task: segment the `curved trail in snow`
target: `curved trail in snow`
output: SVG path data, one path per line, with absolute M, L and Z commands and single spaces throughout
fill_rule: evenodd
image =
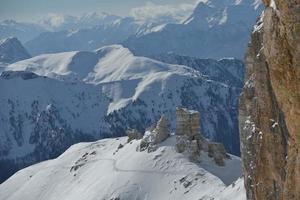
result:
M 131 169 L 123 169 L 117 166 L 117 161 L 116 159 L 102 158 L 103 159 L 98 159 L 90 161 L 85 164 L 90 164 L 99 161 L 108 161 L 112 163 L 113 169 L 113 170 L 117 172 L 132 173 L 142 173 L 151 174 L 168 175 L 183 175 L 185 176 L 189 174 L 185 171 L 167 171 L 149 170 Z M 204 175 L 204 172 L 200 173 Z
M 100 159 L 91 160 L 85 163 L 82 163 L 82 167 L 86 165 L 87 165 L 98 162 L 99 161 L 107 161 L 112 163 L 113 170 L 116 172 L 131 173 L 141 173 L 150 174 L 169 175 L 181 175 L 185 176 L 191 174 L 186 171 L 168 171 L 150 170 L 131 169 L 123 169 L 117 166 L 117 161 L 116 159 L 104 158 L 98 158 Z M 51 168 L 58 168 L 70 170 L 73 166 L 52 165 L 52 166 L 43 167 L 43 170 Z M 199 174 L 201 175 L 205 175 L 205 172 L 201 170 L 199 170 Z M 193 173 L 196 173 L 194 170 Z

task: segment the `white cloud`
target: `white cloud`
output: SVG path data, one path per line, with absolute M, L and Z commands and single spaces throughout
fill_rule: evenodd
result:
M 64 15 L 54 14 L 49 14 L 49 19 L 48 17 L 49 23 L 50 25 L 54 27 L 58 27 L 62 25 L 65 21 L 65 17 Z
M 144 6 L 133 8 L 129 14 L 138 20 L 147 21 L 154 21 L 158 19 L 163 18 L 168 19 L 166 18 L 174 19 L 174 21 L 179 21 L 184 19 L 190 15 L 193 11 L 198 1 L 195 1 L 195 3 L 185 3 L 174 5 L 167 5 L 155 4 L 152 2 L 147 2 Z
M 74 22 L 77 20 L 77 17 L 68 15 L 53 13 L 49 13 L 39 21 L 39 24 L 45 28 L 52 31 L 57 28 L 59 28 L 63 26 L 64 24 Z

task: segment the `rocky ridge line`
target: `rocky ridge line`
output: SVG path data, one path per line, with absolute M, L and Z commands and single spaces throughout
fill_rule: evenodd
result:
M 198 162 L 201 160 L 201 153 L 204 152 L 208 153 L 208 156 L 214 159 L 215 163 L 220 166 L 225 166 L 225 159 L 230 159 L 230 156 L 227 154 L 223 144 L 219 143 L 211 142 L 205 139 L 202 135 L 200 129 L 200 115 L 198 111 L 188 110 L 184 108 L 176 107 L 176 141 L 175 148 L 178 153 L 182 153 L 188 156 L 191 161 Z M 167 139 L 171 134 L 168 127 L 168 121 L 163 115 L 158 122 L 155 128 L 151 128 L 146 132 L 142 139 L 141 138 L 141 134 L 136 130 L 130 128 L 127 132 L 128 136 L 128 143 L 134 140 L 140 140 L 140 144 L 137 149 L 137 151 L 146 151 L 149 153 L 156 151 L 161 143 Z

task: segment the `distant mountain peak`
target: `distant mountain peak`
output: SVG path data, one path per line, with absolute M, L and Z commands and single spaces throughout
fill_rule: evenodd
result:
M 180 24 L 168 24 L 162 28 L 158 29 L 160 31 L 154 31 L 146 33 L 142 35 L 135 35 L 128 38 L 128 39 L 122 43 L 131 50 L 136 55 L 145 56 L 149 56 L 173 52 L 180 55 L 186 55 L 201 58 L 213 58 L 218 59 L 228 57 L 243 58 L 249 36 L 249 35 L 262 7 L 260 2 L 256 0 L 201 0 L 199 2 L 190 16 Z
M 22 60 L 27 59 L 31 57 L 29 53 L 27 51 L 23 46 L 19 40 L 15 37 L 10 37 L 0 40 L 0 62 L 7 63 L 13 63 Z
M 197 24 L 203 28 L 208 28 L 208 18 L 211 14 L 213 12 L 213 8 L 208 4 L 203 2 L 200 2 L 196 7 L 191 16 L 186 19 L 183 23 L 183 24 L 187 24 L 194 23 L 196 20 L 197 22 Z
M 232 8 L 236 7 L 244 6 L 244 8 L 239 8 L 239 10 L 244 10 L 248 11 L 244 13 L 245 17 L 244 15 L 243 17 L 241 12 L 239 12 L 240 16 L 240 21 L 245 21 L 249 19 L 247 18 L 253 18 L 252 16 L 254 12 L 250 12 L 250 10 L 257 10 L 262 4 L 260 1 L 256 0 L 208 0 L 206 1 L 200 1 L 193 12 L 190 17 L 186 18 L 188 19 L 184 21 L 184 24 L 193 23 L 191 22 L 196 23 L 203 26 L 203 24 L 205 24 L 210 27 L 217 25 L 224 24 L 222 23 L 226 22 L 225 18 L 228 19 L 227 15 L 235 15 L 236 11 L 235 12 Z M 231 8 L 228 12 L 229 7 L 233 7 Z M 245 18 L 245 20 L 242 19 Z

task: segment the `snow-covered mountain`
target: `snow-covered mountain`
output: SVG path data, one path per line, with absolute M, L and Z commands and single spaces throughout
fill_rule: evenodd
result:
M 10 65 L 8 64 L 13 63 L 22 60 L 27 59 L 31 57 L 24 47 L 22 45 L 20 41 L 16 38 L 10 37 L 11 38 L 7 38 L 0 40 L 0 73 L 1 73 L 5 66 Z
M 133 51 L 135 55 L 142 55 L 147 56 L 172 52 L 176 54 L 204 58 L 215 58 L 219 59 L 225 57 L 243 58 L 246 46 L 249 39 L 252 28 L 255 23 L 256 19 L 260 13 L 262 8 L 260 1 L 254 0 L 242 0 L 238 1 L 234 0 L 208 0 L 206 1 L 201 1 L 195 9 L 192 15 L 181 24 L 168 24 L 157 31 L 142 35 L 131 36 L 128 40 L 123 43 L 128 48 Z
M 176 54 L 204 58 L 217 58 L 230 57 L 243 58 L 245 49 L 253 26 L 257 17 L 261 10 L 261 5 L 260 1 L 254 0 L 208 0 L 199 2 L 192 14 L 187 19 L 180 22 L 174 18 L 162 15 L 154 20 L 148 19 L 143 20 L 132 17 L 121 17 L 105 13 L 92 13 L 79 16 L 58 15 L 54 14 L 45 18 L 37 24 L 23 23 L 19 23 L 11 20 L 7 20 L 0 23 L 0 38 L 13 36 L 19 38 L 32 55 L 70 51 L 90 51 L 107 45 L 118 44 L 122 44 L 127 47 L 137 55 L 149 56 L 168 53 L 172 52 Z
M 126 143 L 127 138 L 108 139 L 90 143 L 82 143 L 74 145 L 58 158 L 31 166 L 18 172 L 4 183 L 0 185 L 0 200 L 17 200 L 21 199 L 28 200 L 34 199 L 53 200 L 65 200 L 69 199 L 78 200 L 106 199 L 117 200 L 148 199 L 148 200 L 167 199 L 177 200 L 188 199 L 245 200 L 246 196 L 242 179 L 238 179 L 241 175 L 241 166 L 239 158 L 231 156 L 231 159 L 226 161 L 226 165 L 222 167 L 217 166 L 205 153 L 201 154 L 201 161 L 197 163 L 192 162 L 183 154 L 176 153 L 174 146 L 175 135 L 161 144 L 155 152 L 139 152 L 136 150 L 139 145 L 140 141 L 135 140 L 130 143 Z
M 53 31 L 47 31 L 40 34 L 36 37 L 24 44 L 25 46 L 32 55 L 36 55 L 48 53 L 55 53 L 69 51 L 90 51 L 104 46 L 122 43 L 124 41 L 133 35 L 143 35 L 151 32 L 155 32 L 171 20 L 162 18 L 156 22 L 150 21 L 144 21 L 138 20 L 132 17 L 125 17 L 123 18 L 106 14 L 100 15 L 95 14 L 91 15 L 85 15 L 79 18 L 70 16 L 54 16 L 54 18 L 62 17 L 61 24 L 57 25 L 59 27 L 47 28 Z M 45 23 L 50 23 L 53 18 L 49 18 L 50 22 L 42 22 Z
M 35 23 L 19 22 L 12 20 L 5 20 L 0 22 L 0 39 L 11 37 L 15 37 L 19 39 L 23 44 L 39 36 L 41 33 L 48 32 L 72 31 L 76 30 L 87 29 L 103 25 L 111 25 L 116 21 L 121 19 L 121 17 L 114 15 L 106 13 L 99 13 L 93 12 L 95 13 L 87 13 L 80 16 L 76 16 L 55 14 L 50 14 L 38 22 Z
M 17 62 L 18 61 L 27 59 L 31 57 L 24 47 L 23 47 L 21 43 L 17 38 L 11 37 L 9 38 L 8 38 L 0 40 L 0 62 L 11 63 Z
M 37 36 L 41 33 L 45 31 L 45 29 L 40 26 L 40 25 L 32 23 L 29 23 L 17 22 L 13 20 L 5 20 L 0 22 L 0 39 L 4 39 L 10 37 L 15 37 L 19 39 L 22 43 L 24 43 L 32 39 Z
M 135 34 L 138 30 L 140 26 L 133 18 L 127 17 L 129 18 L 121 18 L 116 20 L 111 23 L 106 24 L 102 24 L 95 26 L 83 28 L 72 29 L 68 29 L 55 32 L 48 31 L 41 34 L 35 38 L 25 43 L 25 46 L 32 55 L 37 55 L 47 53 L 53 53 L 69 51 L 82 51 L 93 50 L 104 46 L 109 45 L 120 43 L 125 40 L 131 35 Z
M 55 156 L 65 150 L 67 146 L 79 141 L 115 136 L 123 136 L 128 128 L 135 128 L 142 131 L 151 126 L 164 114 L 171 122 L 171 129 L 175 129 L 175 107 L 180 106 L 200 111 L 201 117 L 202 132 L 207 138 L 224 143 L 225 147 L 232 153 L 239 154 L 239 141 L 237 123 L 237 98 L 241 89 L 231 85 L 215 81 L 201 74 L 199 69 L 196 70 L 185 66 L 167 64 L 147 58 L 134 56 L 127 48 L 117 45 L 102 48 L 92 52 L 70 52 L 42 55 L 18 62 L 8 66 L 4 69 L 11 71 L 3 73 L 0 79 L 1 103 L 0 111 L 1 115 L 0 128 L 1 158 L 2 165 L 1 173 L 6 175 L 29 164 Z M 226 66 L 234 68 L 238 66 L 243 67 L 235 61 L 228 59 Z M 17 71 L 33 72 L 39 76 L 28 75 L 35 78 L 23 78 L 23 73 Z
M 135 16 L 122 17 L 103 12 L 102 13 L 92 12 L 77 16 L 57 14 L 49 14 L 41 20 L 35 23 L 17 22 L 13 20 L 5 20 L 0 22 L 0 39 L 11 37 L 19 38 L 21 42 L 25 44 L 31 54 L 36 55 L 46 53 L 54 53 L 75 50 L 93 50 L 106 45 L 110 45 L 123 42 L 131 35 L 148 33 L 157 29 L 157 27 L 171 22 L 175 22 L 179 21 L 170 16 L 161 15 L 154 18 L 148 17 L 141 19 Z
M 78 17 L 65 15 L 52 15 L 44 19 L 36 26 L 43 30 L 49 30 L 43 32 L 32 29 L 37 35 L 26 41 L 25 46 L 32 55 L 70 51 L 90 51 L 107 45 L 118 44 L 122 44 L 127 47 L 137 55 L 149 56 L 168 53 L 172 52 L 176 54 L 204 58 L 215 58 L 219 59 L 225 57 L 243 58 L 245 49 L 253 26 L 257 17 L 261 10 L 261 5 L 260 1 L 254 0 L 242 0 L 238 1 L 234 0 L 210 0 L 206 1 L 201 1 L 196 7 L 193 13 L 185 20 L 179 22 L 171 17 L 161 16 L 152 20 L 142 20 L 132 17 L 120 17 L 105 13 L 96 13 L 86 14 Z M 11 33 L 9 36 L 19 36 Z

